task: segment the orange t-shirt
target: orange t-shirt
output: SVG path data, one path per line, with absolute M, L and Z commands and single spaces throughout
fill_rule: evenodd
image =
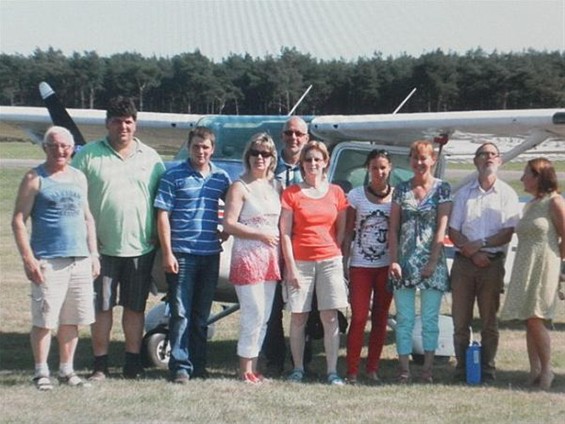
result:
M 348 205 L 346 197 L 342 189 L 338 185 L 330 184 L 328 191 L 322 198 L 314 199 L 304 195 L 299 185 L 295 184 L 284 190 L 281 202 L 282 208 L 293 211 L 292 243 L 295 260 L 310 261 L 327 259 L 341 256 L 341 250 L 336 241 L 336 222 L 338 213 L 346 209 Z

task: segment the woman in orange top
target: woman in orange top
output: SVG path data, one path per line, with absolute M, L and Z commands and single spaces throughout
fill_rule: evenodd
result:
M 304 182 L 288 187 L 282 194 L 282 209 L 280 225 L 282 250 L 285 262 L 285 287 L 288 306 L 291 312 L 290 333 L 290 346 L 295 368 L 289 376 L 290 381 L 301 382 L 304 377 L 303 357 L 305 338 L 305 328 L 315 292 L 319 311 L 324 330 L 324 343 L 327 365 L 328 383 L 334 385 L 344 385 L 343 381 L 336 372 L 339 344 L 339 331 L 337 310 L 348 306 L 346 285 L 343 274 L 342 254 L 340 248 L 343 241 L 346 217 L 347 202 L 344 192 L 339 186 L 331 184 L 327 181 L 326 172 L 329 162 L 329 155 L 326 147 L 322 142 L 311 141 L 301 150 L 300 165 L 303 174 Z

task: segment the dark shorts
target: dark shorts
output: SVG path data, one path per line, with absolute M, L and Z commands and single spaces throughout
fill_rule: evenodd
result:
M 101 273 L 94 282 L 95 300 L 95 307 L 96 311 L 108 311 L 118 304 L 136 312 L 144 312 L 151 285 L 151 273 L 155 255 L 155 251 L 136 257 L 120 257 L 101 255 Z

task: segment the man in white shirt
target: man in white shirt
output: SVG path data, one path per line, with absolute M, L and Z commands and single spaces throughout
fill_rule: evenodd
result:
M 510 186 L 497 178 L 497 170 L 501 163 L 500 152 L 494 143 L 488 142 L 481 145 L 475 153 L 474 163 L 478 172 L 478 178 L 468 183 L 459 190 L 455 196 L 449 226 L 449 235 L 457 249 L 451 272 L 452 296 L 452 313 L 454 324 L 454 345 L 457 362 L 454 379 L 464 381 L 465 377 L 465 362 L 466 350 L 470 341 L 470 327 L 473 316 L 474 303 L 476 298 L 481 322 L 481 362 L 483 381 L 495 380 L 495 360 L 499 337 L 497 314 L 500 304 L 500 296 L 504 288 L 504 266 L 506 249 L 519 218 L 519 204 L 517 194 Z

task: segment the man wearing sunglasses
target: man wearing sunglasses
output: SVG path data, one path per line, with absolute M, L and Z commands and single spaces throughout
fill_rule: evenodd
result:
M 297 116 L 293 116 L 284 123 L 282 134 L 283 148 L 280 153 L 275 173 L 276 178 L 281 182 L 284 188 L 292 184 L 302 182 L 302 178 L 299 165 L 299 157 L 303 147 L 309 140 L 308 127 L 305 121 L 301 118 Z
M 279 154 L 277 166 L 275 170 L 275 178 L 282 183 L 283 188 L 303 181 L 299 163 L 299 158 L 303 147 L 309 140 L 308 127 L 305 121 L 301 118 L 297 116 L 293 116 L 284 123 L 281 136 L 283 144 L 283 148 Z M 284 370 L 284 364 L 286 356 L 286 346 L 282 321 L 284 304 L 282 294 L 282 286 L 278 284 L 276 290 L 272 309 L 264 342 L 262 347 L 262 351 L 266 359 L 268 374 L 275 376 L 280 376 Z

